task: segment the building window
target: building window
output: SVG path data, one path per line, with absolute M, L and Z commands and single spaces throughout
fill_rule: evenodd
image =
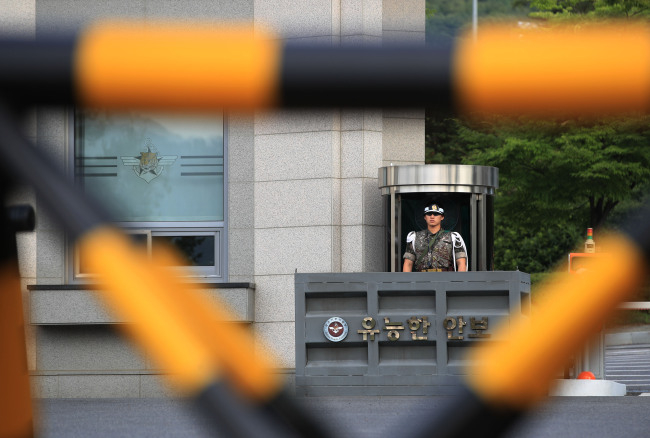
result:
M 195 277 L 209 281 L 224 281 L 225 184 L 224 139 L 224 119 L 222 115 L 212 115 L 208 117 L 184 117 L 142 113 L 110 114 L 99 111 L 83 111 L 75 115 L 74 170 L 75 182 L 86 192 L 101 202 L 112 216 L 114 223 L 122 228 L 153 255 L 163 245 L 173 245 L 184 257 L 183 264 Z M 85 267 L 83 254 L 73 253 L 73 276 L 75 280 L 92 277 Z

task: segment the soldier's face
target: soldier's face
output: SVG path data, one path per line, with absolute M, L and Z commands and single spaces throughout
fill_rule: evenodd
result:
M 428 226 L 433 226 L 440 225 L 441 221 L 444 219 L 444 216 L 439 214 L 427 214 L 429 215 L 425 215 L 425 220 Z

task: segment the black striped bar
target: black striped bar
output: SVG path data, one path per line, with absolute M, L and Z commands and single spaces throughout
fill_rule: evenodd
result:
M 451 68 L 452 45 L 367 47 L 322 47 L 286 45 L 283 54 L 280 84 L 280 106 L 291 107 L 417 107 L 452 108 Z
M 381 47 L 333 47 L 286 45 L 281 52 L 280 69 L 278 88 L 279 107 L 427 107 L 450 108 L 452 104 L 451 71 L 452 45 L 429 46 L 408 45 Z M 75 88 L 78 78 L 74 77 L 75 43 L 73 38 L 42 37 L 35 40 L 0 40 L 0 96 L 13 102 L 25 104 L 64 104 L 79 103 Z M 193 158 L 219 158 L 214 156 Z
M 55 36 L 36 40 L 0 39 L 0 96 L 6 101 L 17 104 L 25 105 L 36 104 L 66 104 L 74 101 L 74 82 L 73 65 L 75 41 L 73 37 L 60 37 Z

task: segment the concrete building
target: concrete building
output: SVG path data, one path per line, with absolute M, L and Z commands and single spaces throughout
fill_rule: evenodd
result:
M 251 114 L 213 114 L 199 122 L 154 120 L 158 126 L 176 134 L 177 145 L 203 130 L 216 142 L 193 158 L 209 156 L 217 161 L 192 161 L 159 133 L 146 134 L 146 123 L 131 117 L 132 129 L 123 128 L 118 121 L 80 112 L 78 108 L 35 108 L 26 121 L 23 132 L 67 172 L 100 196 L 125 193 L 104 181 L 128 177 L 127 190 L 153 190 L 185 165 L 211 166 L 192 201 L 208 205 L 208 212 L 199 211 L 194 218 L 167 212 L 158 217 L 147 217 L 115 207 L 121 226 L 144 240 L 154 251 L 157 239 L 177 244 L 207 242 L 208 260 L 200 262 L 191 279 L 230 304 L 243 322 L 250 323 L 282 360 L 283 372 L 291 374 L 294 367 L 294 272 L 369 272 L 382 270 L 384 249 L 381 199 L 376 176 L 381 165 L 424 164 L 424 110 L 363 110 L 276 111 Z M 76 253 L 62 228 L 48 217 L 31 188 L 18 189 L 12 201 L 32 203 L 37 213 L 36 232 L 19 234 L 20 266 L 28 326 L 28 359 L 35 397 L 153 397 L 167 394 L 154 364 L 115 332 L 114 327 L 126 322 L 106 313 L 89 289 L 93 277 L 84 274 L 82 257 Z M 32 36 L 77 29 L 94 20 L 106 17 L 131 17 L 141 19 L 203 20 L 216 23 L 231 20 L 269 28 L 284 40 L 326 45 L 381 44 L 406 40 L 425 43 L 425 0 L 131 0 L 60 0 L 15 0 L 0 4 L 0 28 L 2 32 Z M 93 149 L 97 143 L 109 143 L 107 136 L 129 130 L 133 155 L 121 149 Z M 93 178 L 87 169 L 100 169 L 92 161 L 101 151 L 114 153 L 110 178 Z M 133 168 L 147 151 L 157 153 L 157 167 L 144 178 Z M 168 199 L 156 199 L 166 206 L 181 201 L 182 193 Z

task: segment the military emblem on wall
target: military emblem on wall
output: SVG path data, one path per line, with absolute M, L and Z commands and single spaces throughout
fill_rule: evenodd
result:
M 347 322 L 343 319 L 339 317 L 332 317 L 326 321 L 323 327 L 323 332 L 325 337 L 329 340 L 333 342 L 339 342 L 346 338 L 348 331 L 348 326 Z
M 160 175 L 164 170 L 165 166 L 169 166 L 173 164 L 177 158 L 177 156 L 160 156 L 156 150 L 150 139 L 147 139 L 145 146 L 148 150 L 141 152 L 139 156 L 135 157 L 122 156 L 121 158 L 125 166 L 132 166 L 134 173 L 140 178 L 144 180 L 148 183 Z

